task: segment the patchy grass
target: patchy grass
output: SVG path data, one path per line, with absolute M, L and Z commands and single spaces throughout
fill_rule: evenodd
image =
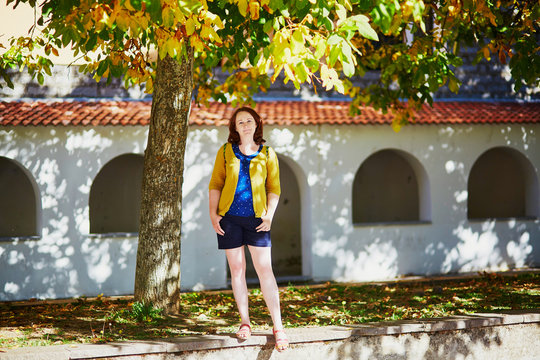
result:
M 442 280 L 358 285 L 334 283 L 311 286 L 288 286 L 280 289 L 283 319 L 286 327 L 294 327 L 354 324 L 377 321 L 442 317 L 483 312 L 495 312 L 514 309 L 529 309 L 540 308 L 540 273 L 524 273 L 517 275 L 502 275 L 483 273 L 479 277 L 457 280 Z M 167 316 L 150 305 L 134 302 L 133 298 L 107 298 L 102 296 L 92 299 L 80 298 L 59 302 L 0 303 L 0 347 L 6 348 L 71 343 L 96 343 L 140 339 L 162 338 L 204 334 L 233 333 L 240 324 L 233 296 L 230 291 L 220 292 L 194 292 L 182 294 L 182 311 L 179 315 Z M 250 315 L 255 329 L 268 329 L 272 326 L 260 289 L 252 289 L 250 297 Z

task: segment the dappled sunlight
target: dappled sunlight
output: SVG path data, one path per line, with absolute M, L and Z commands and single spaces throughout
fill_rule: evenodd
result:
M 275 149 L 287 178 L 282 180 L 295 194 L 283 195 L 275 217 L 286 217 L 273 225 L 273 241 L 283 241 L 281 261 L 296 261 L 283 267 L 314 281 L 335 280 L 346 281 L 379 280 L 414 274 L 421 275 L 503 269 L 538 265 L 540 257 L 537 178 L 540 158 L 534 126 L 431 126 L 405 127 L 397 135 L 389 127 L 377 126 L 322 125 L 281 127 L 270 125 L 265 127 L 266 144 Z M 90 192 L 98 174 L 112 159 L 124 154 L 143 156 L 148 130 L 144 127 L 57 127 L 23 127 L 0 131 L 0 155 L 19 163 L 35 188 L 38 207 L 39 237 L 2 238 L 0 242 L 0 300 L 14 300 L 28 298 L 130 294 L 133 289 L 137 248 L 137 233 L 90 234 Z M 182 290 L 199 290 L 228 287 L 225 255 L 217 249 L 216 238 L 208 214 L 208 185 L 218 148 L 227 141 L 227 127 L 190 126 L 187 138 L 183 182 L 181 254 Z M 467 219 L 468 179 L 473 164 L 486 150 L 505 145 L 520 152 L 528 163 L 526 180 L 532 195 L 527 204 L 531 217 L 472 221 Z M 411 185 L 416 175 L 419 214 L 416 220 L 357 223 L 353 221 L 353 192 L 355 177 L 363 163 L 374 154 L 387 149 L 402 158 L 413 169 L 401 181 Z
M 68 131 L 66 138 L 65 147 L 69 155 L 73 155 L 77 151 L 85 150 L 90 151 L 102 150 L 105 148 L 112 146 L 113 142 L 112 138 L 101 136 L 103 135 L 96 133 L 95 129 L 90 129 L 84 132 L 74 131 Z
M 442 266 L 442 272 L 448 272 L 457 270 L 461 272 L 487 270 L 496 271 L 517 268 L 534 265 L 535 252 L 538 252 L 538 242 L 531 237 L 531 229 L 538 229 L 538 220 L 519 223 L 514 219 L 509 220 L 488 220 L 480 222 L 464 222 L 452 231 L 458 241 L 454 247 L 447 250 Z
M 131 293 L 133 288 L 136 248 L 136 238 L 88 238 L 89 228 L 89 194 L 94 178 L 106 162 L 120 154 L 140 151 L 144 147 L 147 131 L 144 127 L 105 128 L 85 127 L 21 127 L 19 131 L 9 130 L 0 132 L 0 154 L 16 161 L 26 168 L 28 178 L 35 182 L 36 196 L 39 201 L 38 218 L 40 237 L 4 239 L 0 244 L 0 290 L 0 300 L 15 300 L 29 298 L 53 298 L 86 295 L 96 295 L 102 292 L 112 295 Z
M 109 243 L 100 239 L 86 239 L 82 244 L 81 248 L 87 267 L 88 276 L 99 285 L 105 282 L 112 274 L 112 265 L 109 246 Z
M 494 231 L 495 221 L 484 222 L 481 231 L 474 231 L 470 228 L 466 228 L 461 226 L 454 230 L 453 234 L 457 236 L 461 242 L 454 248 L 450 251 L 443 265 L 443 269 L 450 269 L 449 264 L 456 263 L 461 271 L 472 271 L 485 268 L 492 268 L 498 265 L 501 254 L 498 248 L 499 239 L 498 234 Z
M 448 160 L 445 164 L 445 169 L 448 174 L 452 174 L 453 172 L 457 170 L 461 172 L 462 173 L 464 169 L 464 165 L 462 162 L 458 162 L 450 160 Z
M 506 247 L 507 255 L 513 260 L 515 267 L 520 268 L 525 266 L 527 257 L 532 253 L 533 247 L 530 243 L 530 235 L 528 232 L 524 232 L 520 237 L 518 241 L 509 241 Z
M 216 155 L 220 146 L 226 142 L 228 133 L 224 127 L 219 128 L 200 126 L 189 128 L 184 161 L 184 178 L 182 190 L 182 206 L 181 267 L 182 289 L 195 289 L 200 290 L 223 287 L 227 280 L 226 264 L 224 255 L 217 250 L 217 240 L 210 221 L 208 210 L 208 187 Z
M 493 127 L 490 131 L 482 132 L 474 126 L 445 127 L 436 128 L 404 128 L 399 137 L 386 136 L 383 130 L 363 130 L 370 133 L 370 139 L 356 134 L 342 146 L 343 138 L 333 140 L 331 148 L 324 151 L 331 156 L 322 163 L 318 172 L 308 173 L 308 184 L 316 189 L 318 196 L 315 213 L 320 219 L 313 229 L 313 246 L 314 264 L 332 271 L 330 278 L 351 281 L 351 279 L 388 278 L 409 274 L 433 274 L 489 270 L 499 270 L 538 264 L 540 245 L 532 234 L 539 234 L 538 220 L 511 219 L 473 223 L 467 222 L 467 182 L 470 170 L 475 160 L 492 144 L 507 144 L 518 145 L 522 139 L 515 134 L 523 132 L 529 136 L 528 141 L 531 146 L 532 127 L 521 126 L 512 128 L 512 134 L 505 126 Z M 372 154 L 385 148 L 396 149 L 405 156 L 419 177 L 419 185 L 422 206 L 421 223 L 373 223 L 353 226 L 351 230 L 350 218 L 345 219 L 342 209 L 350 209 L 352 205 L 342 199 L 349 199 L 355 173 L 363 162 Z M 315 279 L 325 279 L 324 270 L 314 268 Z M 533 164 L 539 160 L 529 151 L 527 157 Z M 326 136 L 336 133 L 335 129 L 331 129 Z M 342 135 L 352 136 L 342 128 Z
M 268 144 L 274 148 L 278 153 L 286 155 L 293 160 L 297 162 L 312 161 L 307 156 L 307 152 L 313 151 L 316 147 L 318 143 L 317 138 L 319 134 L 311 129 L 307 128 L 303 131 L 293 131 L 293 128 L 271 128 L 271 130 L 266 132 L 267 136 Z
M 336 279 L 339 281 L 364 281 L 386 279 L 395 277 L 398 272 L 397 264 L 398 252 L 391 242 L 382 242 L 377 237 L 372 243 L 365 247 L 364 251 L 358 253 L 348 250 L 339 249 L 336 254 L 339 261 L 337 264 L 338 268 L 335 272 Z

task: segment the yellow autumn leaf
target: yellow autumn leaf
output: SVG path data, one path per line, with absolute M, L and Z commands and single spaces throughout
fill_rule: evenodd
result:
M 192 17 L 188 18 L 185 24 L 186 32 L 187 35 L 190 36 L 195 32 L 195 25 L 194 21 Z
M 398 117 L 394 117 L 392 121 L 392 122 L 391 126 L 394 131 L 394 132 L 398 133 L 401 129 L 401 127 L 402 127 L 397 118 Z
M 136 11 L 136 10 L 131 3 L 130 0 L 125 0 L 124 5 L 128 10 L 132 11 Z
M 251 0 L 249 3 L 249 8 L 250 16 L 252 20 L 257 20 L 259 19 L 259 15 L 260 5 L 257 0 Z
M 247 0 L 238 0 L 238 7 L 239 11 L 242 16 L 246 17 L 247 13 L 248 4 Z
M 283 64 L 279 64 L 276 68 L 276 64 L 274 64 L 274 74 L 271 78 L 271 81 L 274 82 L 276 80 L 280 73 L 283 68 Z
M 201 28 L 201 37 L 206 40 L 210 40 L 215 42 L 218 43 L 222 43 L 222 40 L 212 27 L 206 24 L 203 24 Z
M 482 48 L 483 54 L 485 59 L 489 61 L 490 59 L 490 52 L 488 47 L 486 46 Z
M 224 25 L 220 17 L 212 12 L 206 11 L 203 16 L 204 18 L 204 22 L 209 25 L 214 25 L 219 29 L 223 29 Z
M 171 9 L 172 8 L 166 7 L 165 7 L 162 12 L 163 24 L 167 27 L 171 27 L 174 23 L 175 18 L 174 14 Z
M 151 94 L 151 92 L 152 94 L 154 89 L 153 86 L 153 79 L 150 77 L 146 82 L 145 93 Z
M 165 45 L 164 45 L 170 57 L 174 58 L 177 54 L 178 45 L 179 45 L 177 40 L 176 39 L 176 38 L 171 37 L 166 41 Z
M 457 94 L 459 90 L 459 80 L 456 78 L 452 76 L 450 76 L 448 82 L 448 86 L 451 91 Z
M 128 16 L 125 16 L 125 14 L 121 14 L 121 15 L 117 17 L 116 22 L 118 28 L 124 32 L 126 32 L 128 28 L 128 25 L 130 20 Z
M 193 48 L 197 51 L 202 52 L 205 48 L 205 44 L 201 41 L 200 37 L 195 34 L 191 36 L 190 37 L 190 43 Z
M 284 70 L 287 77 L 295 83 L 297 83 L 297 80 L 295 75 L 293 71 L 289 65 L 290 64 L 284 64 Z
M 164 44 L 160 45 L 162 46 L 158 46 L 158 52 L 160 59 L 164 59 L 166 57 L 167 53 L 168 52 L 164 42 Z
M 320 70 L 320 78 L 322 82 L 323 86 L 325 86 L 326 90 L 330 90 L 331 88 L 330 82 L 329 71 L 328 67 L 326 64 L 322 64 Z
M 147 14 L 143 14 L 142 16 L 138 18 L 138 21 L 140 25 L 143 29 L 147 29 L 149 25 L 149 20 L 147 16 L 150 16 Z
M 267 74 L 268 72 L 271 61 L 263 56 L 261 56 L 257 64 L 257 68 L 260 74 Z
M 296 55 L 301 54 L 305 52 L 304 39 L 303 33 L 300 29 L 296 29 L 298 30 L 295 30 L 291 39 L 292 52 Z

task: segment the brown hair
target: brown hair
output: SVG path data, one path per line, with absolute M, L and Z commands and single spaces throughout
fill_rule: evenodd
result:
M 257 145 L 261 145 L 266 141 L 263 137 L 263 123 L 261 118 L 259 114 L 253 109 L 249 107 L 241 107 L 236 110 L 233 114 L 229 120 L 229 133 L 228 142 L 234 144 L 240 144 L 240 136 L 236 129 L 236 118 L 238 113 L 243 112 L 247 112 L 252 115 L 256 123 L 256 129 L 253 137 L 254 141 Z

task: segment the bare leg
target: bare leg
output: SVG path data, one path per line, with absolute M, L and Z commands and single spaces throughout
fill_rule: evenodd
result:
M 248 246 L 252 257 L 253 263 L 259 279 L 264 298 L 272 318 L 273 325 L 275 330 L 282 330 L 283 328 L 280 309 L 279 293 L 275 277 L 272 269 L 271 256 L 271 247 L 262 247 Z
M 246 271 L 246 261 L 245 259 L 244 246 L 225 250 L 231 274 L 231 281 L 233 292 L 240 316 L 242 324 L 250 324 L 248 305 L 248 292 L 245 273 Z

